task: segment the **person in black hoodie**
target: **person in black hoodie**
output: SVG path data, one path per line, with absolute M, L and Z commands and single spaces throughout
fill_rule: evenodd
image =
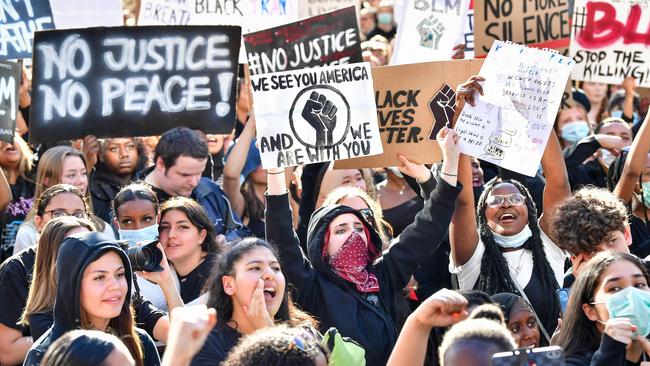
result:
M 50 345 L 68 331 L 75 329 L 97 329 L 113 333 L 123 340 L 138 365 L 160 365 L 160 360 L 152 339 L 143 331 L 135 327 L 130 298 L 132 279 L 133 274 L 130 263 L 126 254 L 115 241 L 97 232 L 74 234 L 64 240 L 59 250 L 56 269 L 58 286 L 54 308 L 54 324 L 31 348 L 24 363 L 25 366 L 39 365 Z
M 566 365 L 571 366 L 591 365 L 596 366 L 605 365 L 610 366 L 639 365 L 648 359 L 648 355 L 643 355 L 645 346 L 649 343 L 645 338 L 650 328 L 647 320 L 650 310 L 643 303 L 643 299 L 650 299 L 649 288 L 650 279 L 643 263 L 636 257 L 628 254 L 603 251 L 590 260 L 577 278 L 570 295 L 561 330 L 553 343 L 564 349 Z M 621 299 L 625 305 L 622 313 Z M 639 296 L 633 292 L 644 294 Z
M 269 169 L 268 174 L 268 185 L 266 219 L 267 240 L 277 246 L 287 280 L 294 287 L 292 294 L 300 308 L 317 317 L 321 323 L 321 331 L 335 326 L 343 336 L 350 337 L 365 348 L 367 365 L 382 365 L 386 363 L 398 336 L 395 321 L 396 312 L 394 298 L 406 285 L 417 266 L 433 252 L 445 236 L 454 210 L 454 202 L 460 190 L 456 183 L 457 166 L 459 154 L 457 144 L 459 137 L 454 131 L 444 128 L 437 137 L 443 152 L 444 161 L 440 181 L 426 202 L 424 208 L 416 217 L 414 223 L 407 227 L 385 252 L 381 253 L 381 241 L 377 233 L 360 212 L 349 207 L 340 205 L 328 205 L 317 210 L 310 219 L 307 243 L 307 259 L 303 256 L 298 239 L 291 225 L 291 212 L 282 169 Z M 400 156 L 402 172 L 416 176 L 421 183 L 434 179 L 425 167 L 409 162 L 404 156 Z M 424 168 L 426 175 L 418 174 Z

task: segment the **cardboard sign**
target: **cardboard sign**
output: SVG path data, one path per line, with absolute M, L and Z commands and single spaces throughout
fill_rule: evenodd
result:
M 202 130 L 207 133 L 223 134 L 231 132 L 235 117 L 237 56 L 241 34 L 239 27 L 226 26 L 200 27 L 158 27 L 92 28 L 81 30 L 38 32 L 35 39 L 30 137 L 33 143 L 72 139 L 91 134 L 102 137 L 157 135 L 173 127 L 184 126 Z
M 263 167 L 267 169 L 343 159 L 354 157 L 381 154 L 382 148 L 376 118 L 372 78 L 368 62 L 349 65 L 343 65 L 251 76 L 251 81 L 255 102 L 255 114 L 257 125 L 257 136 Z
M 536 173 L 548 140 L 562 97 L 571 70 L 575 64 L 573 60 L 554 51 L 542 50 L 511 43 L 495 41 L 481 69 L 480 75 L 486 79 L 483 85 L 484 96 L 476 96 L 475 106 L 466 104 L 457 121 L 455 128 L 461 137 L 459 145 L 461 152 L 505 168 L 532 177 Z
M 613 1 L 596 1 L 576 0 L 575 5 L 570 47 L 571 55 L 576 60 L 576 66 L 571 76 L 577 80 L 600 82 L 611 84 L 621 84 L 626 76 L 636 77 L 639 87 L 650 87 L 650 3 L 630 0 Z
M 382 155 L 338 161 L 334 164 L 336 169 L 385 167 L 399 165 L 398 154 L 402 154 L 414 162 L 428 164 L 440 161 L 442 156 L 435 137 L 438 131 L 447 124 L 453 114 L 454 92 L 458 84 L 465 82 L 470 76 L 478 74 L 483 60 L 457 60 L 405 65 L 377 67 L 372 69 L 375 93 L 377 117 L 384 151 Z
M 122 26 L 124 22 L 122 11 L 122 2 L 118 0 L 49 0 L 56 29 L 68 29 L 92 27 L 106 26 L 107 27 Z
M 390 64 L 402 64 L 443 60 L 450 60 L 454 52 L 453 48 L 464 41 L 464 29 L 467 18 L 468 5 L 469 0 L 459 0 L 453 3 L 449 2 L 418 0 L 406 0 L 402 20 L 398 29 L 395 50 Z
M 189 1 L 185 0 L 141 0 L 140 9 L 137 23 L 139 26 L 146 25 L 190 25 L 190 10 Z
M 219 24 L 238 25 L 242 27 L 243 33 L 264 29 L 297 20 L 298 10 L 298 0 L 186 0 L 189 4 L 190 14 L 190 24 L 197 25 L 212 25 Z
M 351 6 L 356 6 L 360 3 L 355 0 L 300 0 L 298 4 L 298 18 L 305 18 L 323 14 Z
M 30 58 L 32 54 L 32 43 L 35 31 L 50 29 L 54 28 L 50 6 L 48 1 L 18 0 L 2 0 L 0 3 L 0 60 L 7 59 L 13 59 Z
M 0 61 L 0 140 L 9 143 L 13 143 L 16 120 L 18 111 L 19 89 L 22 78 L 22 67 L 20 63 L 9 62 L 5 61 Z
M 355 8 L 350 7 L 275 28 L 244 35 L 245 45 L 248 57 L 248 62 L 251 75 L 255 75 L 282 71 L 302 69 L 308 67 L 354 63 L 363 61 L 360 45 L 360 41 Z
M 474 13 L 475 56 L 482 57 L 491 49 L 492 44 L 495 40 L 510 41 L 531 46 L 531 47 L 555 49 L 568 46 L 570 37 L 569 12 L 567 0 L 545 1 L 475 0 Z

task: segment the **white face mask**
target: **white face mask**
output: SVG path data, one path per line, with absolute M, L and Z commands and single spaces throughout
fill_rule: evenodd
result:
M 128 241 L 129 246 L 134 246 L 138 243 L 145 241 L 151 241 L 155 239 L 159 236 L 158 225 L 159 224 L 155 224 L 148 227 L 143 228 L 135 230 L 124 230 L 118 229 L 120 239 Z
M 610 166 L 612 162 L 616 159 L 616 156 L 612 154 L 609 150 L 601 148 L 600 150 L 601 154 L 601 159 L 604 164 L 608 167 Z
M 497 233 L 490 229 L 496 242 L 500 247 L 508 249 L 517 248 L 522 246 L 532 236 L 532 232 L 529 226 L 525 225 L 522 231 L 516 234 L 508 236 L 501 235 Z

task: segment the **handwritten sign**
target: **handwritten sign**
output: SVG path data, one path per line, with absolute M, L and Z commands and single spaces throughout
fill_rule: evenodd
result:
M 82 30 L 37 32 L 35 40 L 30 142 L 44 142 L 78 138 L 90 133 L 99 137 L 110 137 L 156 135 L 179 125 L 200 129 L 207 133 L 223 134 L 231 132 L 235 117 L 235 95 L 240 28 L 231 26 L 175 27 L 154 26 L 145 27 L 90 28 Z
M 298 8 L 298 18 L 305 18 L 323 14 L 351 6 L 355 6 L 360 3 L 355 0 L 300 0 Z
M 410 0 L 406 0 L 404 4 L 403 15 L 398 31 L 395 51 L 390 64 L 401 64 L 443 60 L 450 60 L 454 53 L 453 49 L 456 45 L 464 43 L 464 26 L 467 19 L 468 4 L 469 0 L 459 0 L 454 2 L 444 1 Z
M 244 38 L 251 75 L 299 69 L 318 66 L 354 63 L 363 61 L 360 45 L 360 41 L 355 10 L 354 6 L 282 26 L 254 33 L 246 34 Z
M 31 57 L 32 53 L 32 43 L 35 31 L 50 29 L 54 28 L 50 6 L 48 1 L 16 0 L 2 0 L 0 3 L 0 60 L 5 59 L 18 59 Z
M 470 59 L 474 58 L 474 12 L 474 0 L 471 0 L 469 4 L 469 9 L 467 13 L 467 21 L 465 25 L 464 33 L 465 49 L 464 51 L 465 55 L 465 59 Z
M 138 25 L 189 25 L 191 12 L 190 7 L 190 2 L 187 0 L 141 0 L 140 10 L 138 17 Z
M 527 45 L 533 47 L 555 49 L 568 46 L 570 38 L 569 13 L 567 0 L 546 1 L 477 0 L 474 9 L 474 27 L 475 54 L 478 58 L 484 56 L 491 48 L 492 43 L 496 40 L 509 41 Z
M 480 75 L 487 79 L 483 85 L 484 96 L 478 96 L 474 107 L 466 103 L 462 111 L 455 127 L 461 138 L 459 145 L 461 152 L 529 176 L 534 176 L 537 170 L 559 107 L 569 74 L 574 65 L 574 61 L 553 51 L 547 51 L 499 41 L 495 41 L 481 69 Z
M 596 1 L 576 0 L 573 17 L 570 52 L 577 64 L 571 76 L 577 80 L 593 81 L 614 84 L 620 84 L 626 76 L 634 76 L 641 87 L 650 87 L 650 1 L 627 0 L 611 1 Z
M 398 154 L 402 154 L 412 161 L 423 164 L 430 164 L 440 161 L 442 155 L 435 138 L 438 131 L 450 122 L 454 112 L 454 91 L 458 85 L 479 72 L 483 60 L 457 60 L 392 66 L 372 67 L 372 74 L 374 85 L 377 119 L 384 152 L 379 155 L 336 161 L 335 169 L 386 167 L 399 165 Z
M 118 26 L 122 26 L 124 22 L 122 11 L 122 2 L 118 0 L 49 0 L 56 29 L 68 29 L 94 27 L 104 26 L 109 27 Z
M 263 168 L 283 167 L 378 154 L 383 152 L 377 126 L 372 78 L 368 62 L 349 65 L 343 65 L 250 76 L 255 102 L 255 113 L 257 124 L 257 137 L 261 154 Z
M 18 109 L 19 88 L 22 78 L 22 68 L 20 63 L 4 61 L 0 61 L 0 140 L 9 143 L 13 143 L 13 140 Z
M 298 0 L 187 0 L 190 7 L 190 24 L 197 25 L 210 25 L 219 24 L 238 25 L 242 27 L 243 33 L 264 29 L 297 20 L 298 10 Z

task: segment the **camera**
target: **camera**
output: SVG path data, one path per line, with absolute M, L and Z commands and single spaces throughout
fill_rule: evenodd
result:
M 141 245 L 128 247 L 128 242 L 120 242 L 120 245 L 127 255 L 131 264 L 133 272 L 134 271 L 159 272 L 164 270 L 160 265 L 160 263 L 163 258 L 163 254 L 157 246 L 158 240 L 156 239 Z

